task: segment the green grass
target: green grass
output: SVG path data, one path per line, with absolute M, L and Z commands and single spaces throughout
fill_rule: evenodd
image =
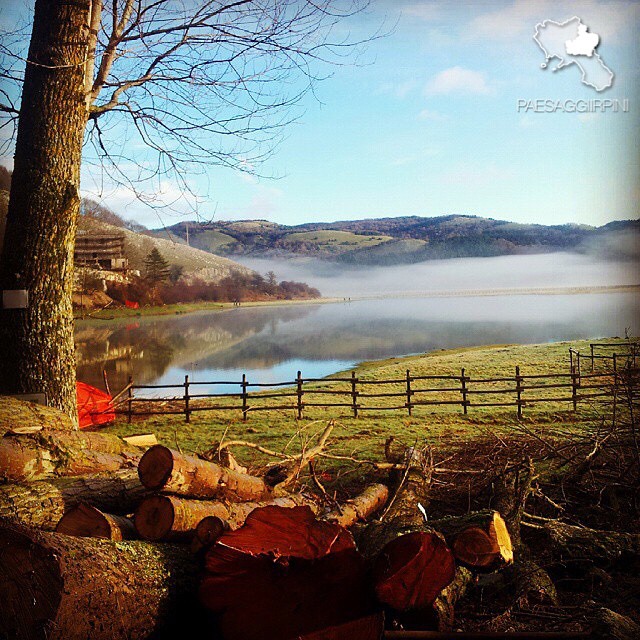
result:
M 234 304 L 230 302 L 195 302 L 191 303 L 180 303 L 158 306 L 143 306 L 137 309 L 132 309 L 125 307 L 111 307 L 91 313 L 83 318 L 77 314 L 75 320 L 89 321 L 93 319 L 102 320 L 121 318 L 128 318 L 161 316 L 190 313 L 200 311 L 219 311 L 234 308 Z M 306 304 L 320 304 L 329 303 L 339 300 L 331 298 L 319 298 L 317 299 L 287 300 L 272 300 L 243 302 L 241 307 L 272 306 Z
M 193 234 L 192 246 L 210 252 L 215 253 L 237 241 L 232 236 L 216 230 L 206 230 Z
M 411 417 L 406 410 L 388 411 L 380 409 L 362 413 L 355 419 L 348 407 L 322 408 L 305 408 L 303 420 L 297 421 L 294 408 L 251 412 L 247 422 L 243 422 L 240 410 L 195 412 L 187 425 L 183 416 L 155 416 L 129 424 L 121 419 L 111 430 L 122 435 L 154 432 L 160 442 L 190 452 L 203 452 L 222 438 L 249 440 L 276 451 L 299 452 L 306 442 L 320 432 L 330 418 L 335 418 L 336 426 L 331 436 L 330 451 L 334 454 L 354 456 L 360 459 L 382 460 L 385 439 L 392 435 L 408 444 L 423 440 L 434 444 L 441 457 L 450 451 L 478 442 L 520 435 L 526 430 L 545 438 L 582 429 L 596 417 L 597 410 L 583 402 L 574 414 L 568 401 L 535 404 L 524 408 L 523 420 L 518 421 L 515 407 L 471 407 L 465 416 L 460 405 L 441 405 L 415 408 Z M 521 375 L 565 373 L 569 370 L 568 351 L 570 346 L 588 353 L 588 341 L 529 345 L 501 345 L 440 351 L 428 354 L 363 363 L 354 370 L 360 380 L 402 379 L 410 368 L 412 376 L 449 374 L 458 375 L 464 366 L 466 375 L 474 378 L 513 377 L 515 364 L 521 365 Z M 252 451 L 240 449 L 240 458 L 249 465 L 264 464 L 268 459 Z M 332 381 L 331 377 L 315 384 L 316 389 L 349 389 L 349 383 Z M 376 392 L 396 391 L 403 388 L 403 383 L 372 385 Z M 296 398 L 251 400 L 254 406 L 286 402 L 293 404 Z M 380 406 L 404 399 L 365 399 Z M 551 398 L 557 389 L 535 391 Z M 331 468 L 341 470 L 341 463 L 324 461 Z M 422 381 L 419 386 L 436 386 L 436 382 Z M 356 474 L 364 474 L 369 467 L 360 467 Z M 305 392 L 305 401 L 311 401 L 311 392 Z M 452 398 L 460 399 L 460 392 L 452 392 Z M 332 377 L 349 377 L 349 371 Z M 326 400 L 335 396 L 315 396 Z M 500 388 L 506 383 L 495 383 Z M 491 393 L 482 398 L 487 401 Z
M 319 230 L 321 231 L 298 232 L 288 234 L 282 242 L 309 242 L 316 243 L 319 248 L 335 252 L 346 251 L 367 247 L 375 246 L 392 240 L 390 236 L 378 235 L 374 236 L 357 234 L 345 231 L 327 230 Z

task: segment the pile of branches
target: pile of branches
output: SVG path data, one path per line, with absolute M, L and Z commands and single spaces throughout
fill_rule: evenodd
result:
M 373 465 L 386 481 L 367 485 L 361 493 L 338 503 L 324 488 L 313 471 L 314 460 L 323 457 L 334 427 L 332 421 L 297 455 L 288 454 L 260 471 L 251 473 L 234 458 L 233 448 L 248 446 L 276 456 L 261 445 L 239 441 L 220 443 L 198 457 L 158 444 L 144 450 L 110 434 L 79 432 L 55 410 L 34 410 L 15 404 L 13 414 L 27 426 L 9 429 L 0 441 L 0 633 L 10 638 L 110 639 L 169 638 L 206 632 L 210 637 L 231 640 L 278 638 L 374 640 L 383 637 L 418 637 L 421 632 L 449 634 L 489 603 L 494 621 L 522 606 L 557 606 L 558 595 L 550 565 L 537 561 L 542 557 L 564 564 L 588 558 L 599 568 L 640 555 L 640 535 L 596 530 L 535 513 L 542 489 L 530 458 L 482 469 L 444 469 L 429 446 L 404 446 L 389 438 L 385 445 L 385 461 Z M 468 474 L 480 488 L 470 504 L 486 497 L 481 509 L 459 508 L 443 517 L 433 506 L 433 496 L 444 474 Z M 595 630 L 601 637 L 636 638 L 638 628 L 629 617 L 594 606 L 588 616 L 583 612 L 563 637 L 578 637 Z M 311 470 L 312 487 L 300 482 L 303 470 Z
M 298 481 L 300 474 L 325 447 L 334 425 L 330 422 L 312 445 L 253 476 L 237 463 L 228 446 L 215 448 L 217 460 L 187 455 L 159 444 L 144 451 L 113 435 L 76 431 L 61 417 L 53 424 L 50 415 L 37 419 L 46 423 L 8 431 L 0 441 L 2 481 L 0 488 L 0 596 L 4 604 L 0 618 L 0 633 L 12 638 L 127 638 L 170 637 L 207 625 L 213 638 L 308 638 L 381 637 L 385 616 L 415 616 L 431 629 L 450 629 L 456 602 L 476 574 L 508 565 L 513 560 L 510 537 L 499 513 L 489 510 L 425 523 L 432 466 L 431 452 L 411 448 L 389 457 L 392 485 L 373 483 L 351 499 L 330 505 L 328 496 L 304 490 Z

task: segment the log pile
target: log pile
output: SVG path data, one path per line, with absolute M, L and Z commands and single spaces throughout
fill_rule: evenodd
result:
M 434 467 L 431 451 L 409 448 L 393 454 L 387 446 L 388 482 L 368 485 L 362 492 L 340 503 L 300 486 L 299 474 L 321 451 L 332 432 L 330 423 L 314 445 L 255 476 L 239 465 L 229 451 L 216 459 L 191 456 L 158 444 L 143 451 L 114 436 L 61 429 L 11 430 L 0 442 L 3 482 L 0 486 L 0 601 L 8 604 L 0 614 L 0 636 L 12 638 L 119 639 L 168 638 L 207 626 L 212 637 L 235 639 L 281 638 L 373 640 L 382 637 L 383 629 L 452 631 L 460 602 L 488 575 L 524 575 L 523 567 L 546 573 L 518 555 L 523 499 L 517 491 L 495 502 L 493 508 L 442 517 L 431 517 L 430 500 Z M 590 532 L 540 519 L 533 533 L 551 550 L 576 555 L 583 554 Z M 607 559 L 638 551 L 637 538 L 606 538 Z

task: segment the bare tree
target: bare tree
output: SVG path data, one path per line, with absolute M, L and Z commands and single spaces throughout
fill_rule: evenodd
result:
M 50 404 L 75 415 L 75 382 L 71 300 L 73 253 L 79 204 L 80 165 L 83 145 L 94 150 L 86 155 L 107 166 L 110 176 L 136 189 L 138 181 L 168 174 L 187 189 L 187 172 L 214 164 L 249 170 L 270 152 L 280 130 L 292 119 L 289 109 L 318 79 L 316 63 L 339 63 L 356 44 L 349 35 L 333 39 L 334 28 L 363 8 L 360 0 L 239 0 L 233 1 L 159 0 L 36 0 L 30 46 L 21 76 L 8 38 L 2 46 L 0 110 L 17 128 L 14 169 L 0 270 L 0 289 L 29 291 L 28 309 L 4 309 L 0 318 L 0 339 L 7 351 L 0 373 L 0 392 L 46 392 Z M 150 153 L 143 163 L 129 149 L 142 141 Z M 12 81 L 22 83 L 21 108 L 9 85 Z

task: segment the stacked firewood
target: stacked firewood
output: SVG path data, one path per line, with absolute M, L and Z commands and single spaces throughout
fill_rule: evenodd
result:
M 8 430 L 0 441 L 0 594 L 0 634 L 13 638 L 129 638 L 170 637 L 207 624 L 214 637 L 249 640 L 253 638 L 381 638 L 384 618 L 439 629 L 452 628 L 455 605 L 477 572 L 493 571 L 513 561 L 511 540 L 503 519 L 496 510 L 431 521 L 427 515 L 431 465 L 424 453 L 408 449 L 387 463 L 393 474 L 389 485 L 374 483 L 353 499 L 327 509 L 316 497 L 295 488 L 301 471 L 325 445 L 333 425 L 329 424 L 316 445 L 259 475 L 249 475 L 226 450 L 223 463 L 190 456 L 158 444 L 145 451 L 109 434 L 76 431 L 64 418 L 30 414 L 20 419 L 33 424 Z

